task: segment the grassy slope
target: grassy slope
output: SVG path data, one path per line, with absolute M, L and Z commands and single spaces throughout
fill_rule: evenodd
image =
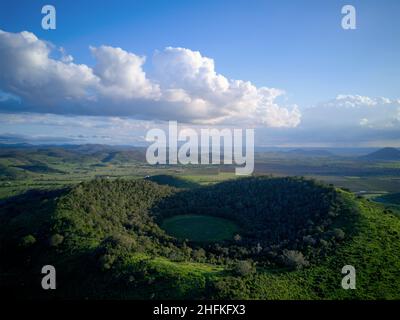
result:
M 287 290 L 281 290 L 275 294 L 278 299 L 289 299 L 293 297 L 305 299 L 319 298 L 328 299 L 400 299 L 400 261 L 399 257 L 400 247 L 400 219 L 390 214 L 384 214 L 382 208 L 363 199 L 357 202 L 360 207 L 361 216 L 355 222 L 352 239 L 339 247 L 335 255 L 329 258 L 319 266 L 293 273 L 282 274 L 278 276 L 260 276 L 261 280 L 265 277 L 265 285 L 259 285 L 262 289 L 267 284 L 271 285 L 271 280 L 275 277 L 278 282 L 284 279 L 292 284 Z M 342 277 L 341 270 L 344 265 L 353 265 L 356 270 L 356 290 L 343 290 L 341 286 Z M 250 294 L 249 298 L 269 298 L 271 293 L 254 292 Z M 348 193 L 348 198 L 354 197 Z M 273 286 L 276 281 L 272 281 Z
M 355 233 L 352 239 L 337 250 L 336 255 L 328 259 L 327 263 L 320 267 L 305 273 L 305 277 L 313 279 L 314 283 L 322 288 L 319 296 L 328 298 L 339 299 L 347 298 L 370 299 L 400 299 L 400 261 L 399 257 L 400 247 L 400 219 L 392 214 L 384 213 L 382 206 L 376 205 L 365 200 L 359 200 L 358 204 L 360 208 L 361 216 L 356 225 Z M 342 276 L 340 273 L 342 267 L 347 264 L 353 265 L 356 269 L 357 277 L 357 290 L 343 290 L 340 285 Z
M 143 263 L 147 264 L 151 277 L 154 281 L 147 282 L 134 290 L 128 288 L 124 294 L 124 298 L 133 299 L 189 299 L 197 299 L 203 297 L 207 286 L 207 282 L 215 280 L 222 274 L 224 274 L 224 270 L 222 267 L 203 263 L 181 262 L 174 262 L 162 257 L 158 257 L 152 258 L 142 254 L 140 255 L 134 255 L 125 261 L 125 268 L 128 270 L 138 264 Z
M 292 272 L 281 270 L 259 270 L 256 274 L 244 278 L 244 283 L 231 281 L 229 285 L 222 288 L 216 298 L 223 298 L 227 296 L 231 298 L 262 299 L 400 299 L 400 219 L 394 215 L 383 213 L 382 207 L 364 200 L 357 200 L 357 204 L 360 208 L 361 217 L 346 217 L 341 223 L 347 223 L 347 234 L 353 233 L 352 238 L 339 247 L 336 253 L 318 266 L 304 270 Z M 216 282 L 218 288 L 218 282 L 222 283 L 230 277 L 220 269 L 202 264 L 172 262 L 165 259 L 156 258 L 149 261 L 159 273 L 159 277 L 163 277 L 163 274 L 173 274 L 180 279 L 180 283 L 187 289 L 179 291 L 183 296 L 178 295 L 174 298 L 182 298 L 188 293 L 188 289 L 183 280 L 187 278 L 191 291 L 204 290 L 204 280 L 208 278 Z M 341 286 L 342 275 L 341 270 L 343 266 L 350 264 L 356 268 L 356 290 L 344 290 Z M 354 196 L 347 192 L 348 199 L 353 201 Z M 352 219 L 355 225 L 349 224 Z

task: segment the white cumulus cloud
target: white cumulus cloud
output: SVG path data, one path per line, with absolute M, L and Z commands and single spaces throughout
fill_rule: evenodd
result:
M 341 128 L 357 129 L 359 127 L 365 127 L 377 129 L 393 128 L 400 129 L 400 101 L 395 99 L 391 99 L 383 97 L 372 97 L 356 95 L 344 95 L 342 94 L 331 100 L 320 104 L 314 107 L 303 110 L 303 121 L 302 126 L 312 128 L 318 127 L 329 128 L 336 128 L 338 131 Z
M 301 115 L 297 106 L 280 106 L 275 100 L 285 92 L 273 88 L 257 87 L 248 81 L 229 79 L 216 72 L 213 59 L 202 56 L 199 52 L 184 48 L 176 48 L 168 47 L 161 51 L 156 52 L 152 60 L 153 72 L 151 78 L 145 71 L 146 58 L 124 50 L 108 46 L 89 47 L 96 61 L 93 67 L 75 62 L 72 56 L 68 55 L 63 48 L 57 48 L 45 41 L 39 39 L 31 32 L 11 33 L 0 30 L 0 91 L 18 96 L 21 100 L 16 110 L 16 104 L 0 103 L 0 110 L 11 112 L 19 111 L 45 113 L 106 116 L 126 116 L 138 119 L 163 120 L 176 120 L 181 122 L 207 124 L 241 124 L 271 127 L 295 127 L 300 123 Z M 56 51 L 62 54 L 58 59 L 51 54 Z

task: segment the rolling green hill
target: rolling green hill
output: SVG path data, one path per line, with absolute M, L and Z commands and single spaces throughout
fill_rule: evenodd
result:
M 71 188 L 49 192 L 43 191 L 30 192 L 2 202 L 0 206 L 0 220 L 1 288 L 13 296 L 25 298 L 45 298 L 54 297 L 70 298 L 201 299 L 206 298 L 221 299 L 400 299 L 400 220 L 382 206 L 354 196 L 350 193 L 300 178 L 251 178 L 236 180 L 189 190 L 160 185 L 150 181 L 98 180 L 83 183 Z M 211 242 L 186 241 L 175 238 L 168 228 L 163 229 L 164 219 L 189 213 L 228 219 L 242 227 L 235 239 L 218 238 Z M 57 268 L 57 290 L 49 292 L 40 288 L 40 268 L 47 263 Z M 357 290 L 345 290 L 341 288 L 341 267 L 353 264 L 357 273 Z

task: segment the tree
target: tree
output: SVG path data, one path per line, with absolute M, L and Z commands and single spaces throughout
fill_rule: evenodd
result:
M 293 269 L 301 269 L 309 265 L 308 261 L 306 261 L 304 257 L 302 252 L 293 250 L 287 250 L 285 249 L 282 256 L 283 262 L 285 265 Z
M 36 244 L 36 239 L 33 235 L 29 234 L 29 235 L 23 237 L 20 242 L 20 246 L 24 248 L 26 248 L 31 247 L 35 242 Z
M 103 270 L 107 270 L 111 269 L 112 266 L 116 259 L 117 258 L 113 255 L 109 254 L 104 254 L 106 255 L 102 255 L 99 260 L 100 266 Z
M 199 260 L 199 261 L 204 259 L 206 255 L 206 253 L 204 249 L 202 248 L 198 249 L 193 250 L 193 256 L 195 260 Z
M 336 228 L 333 230 L 335 238 L 338 240 L 343 240 L 345 237 L 345 233 L 342 229 Z
M 49 242 L 50 246 L 55 247 L 59 246 L 62 242 L 63 242 L 64 238 L 62 235 L 58 234 L 55 234 L 51 236 Z
M 234 267 L 234 271 L 237 275 L 242 276 L 246 276 L 251 274 L 255 272 L 255 268 L 251 261 L 245 260 L 241 260 L 237 261 Z

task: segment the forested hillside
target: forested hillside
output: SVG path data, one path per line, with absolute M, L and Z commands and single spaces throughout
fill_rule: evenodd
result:
M 40 191 L 28 193 L 2 202 L 0 209 L 0 255 L 6 258 L 1 261 L 1 287 L 12 295 L 29 298 L 46 298 L 53 296 L 67 298 L 125 298 L 148 299 L 166 298 L 179 299 L 225 298 L 272 299 L 399 298 L 400 286 L 400 220 L 389 211 L 367 201 L 355 198 L 352 194 L 304 178 L 278 178 L 261 177 L 240 179 L 209 186 L 179 189 L 143 179 L 134 181 L 98 179 L 69 188 L 50 192 Z M 185 215 L 215 217 L 235 231 L 232 236 L 209 242 L 188 238 L 176 238 L 162 227 L 165 220 L 172 217 Z M 57 268 L 57 291 L 45 291 L 40 288 L 41 267 L 48 263 Z M 357 271 L 357 290 L 341 290 L 341 268 L 348 264 L 354 265 Z M 189 231 L 196 226 L 188 224 Z M 173 180 L 163 177 L 162 182 Z

